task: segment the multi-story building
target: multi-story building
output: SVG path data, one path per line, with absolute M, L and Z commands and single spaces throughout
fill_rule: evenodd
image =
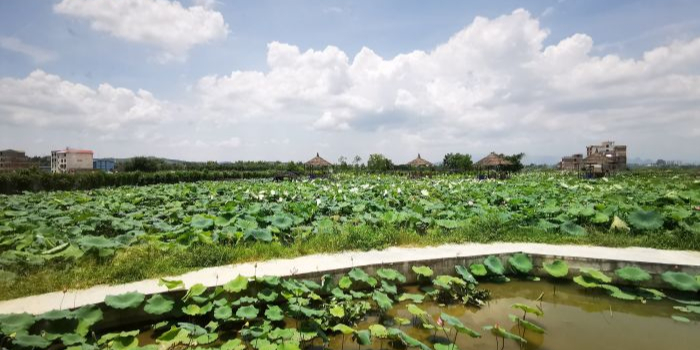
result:
M 93 162 L 93 169 L 100 170 L 106 172 L 113 172 L 116 165 L 116 160 L 112 158 L 103 158 L 101 159 L 94 159 Z
M 559 169 L 564 170 L 585 170 L 591 173 L 604 175 L 616 171 L 625 170 L 627 167 L 627 156 L 626 152 L 627 148 L 625 145 L 617 145 L 612 141 L 606 141 L 598 145 L 593 145 L 587 146 L 587 151 L 585 159 L 582 154 L 576 154 L 567 157 L 563 157 L 559 165 Z
M 573 154 L 575 155 L 562 157 L 562 159 L 559 165 L 559 169 L 563 170 L 576 171 L 580 171 L 583 167 L 583 154 Z
M 85 171 L 91 171 L 93 168 L 93 152 L 90 150 L 85 150 L 66 148 L 67 149 L 51 151 L 51 172 L 56 173 L 71 173 Z
M 0 150 L 0 171 L 12 171 L 20 169 L 29 168 L 30 164 L 29 160 L 26 156 L 24 151 L 22 151 L 7 149 L 9 150 Z

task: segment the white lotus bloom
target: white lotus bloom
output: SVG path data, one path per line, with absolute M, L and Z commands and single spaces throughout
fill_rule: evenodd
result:
M 276 195 L 276 191 L 275 190 L 271 190 L 270 195 L 272 196 Z
M 367 189 L 371 186 L 368 184 L 363 184 L 361 187 L 364 189 Z
M 321 204 L 321 199 L 319 198 L 317 198 L 316 201 L 317 206 Z
M 474 204 L 474 202 L 470 200 L 469 202 L 468 200 L 468 205 L 471 206 L 475 205 Z
M 282 197 L 278 197 L 278 200 L 276 201 L 281 202 L 283 201 L 283 198 Z
M 288 190 L 287 192 L 286 190 L 282 193 L 286 196 L 289 196 Z
M 428 191 L 424 189 L 425 190 L 421 190 L 421 194 L 424 196 L 429 196 L 429 192 Z
M 356 187 L 352 187 L 354 188 L 350 189 L 350 192 L 353 193 L 358 193 L 359 191 L 360 190 Z
M 397 190 L 397 194 L 398 192 L 399 194 L 403 192 L 402 191 L 401 188 L 398 188 Z
M 388 195 L 388 191 L 386 190 L 384 190 L 383 195 L 383 196 L 387 196 Z

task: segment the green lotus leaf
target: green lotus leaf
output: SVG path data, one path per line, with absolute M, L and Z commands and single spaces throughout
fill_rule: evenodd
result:
M 433 281 L 434 285 L 446 290 L 450 290 L 452 287 L 452 285 L 466 285 L 466 282 L 456 277 L 447 275 L 441 275 L 436 277 Z
M 185 314 L 190 316 L 194 316 L 203 315 L 204 313 L 199 305 L 195 304 L 190 304 L 183 307 L 182 308 L 182 312 Z
M 615 273 L 618 277 L 624 280 L 632 282 L 642 282 L 651 280 L 651 275 L 646 271 L 638 267 L 634 266 L 628 266 L 616 270 Z
M 433 271 L 427 266 L 412 266 L 412 271 L 418 275 L 424 277 L 429 277 L 433 275 Z
M 412 347 L 417 348 L 420 350 L 432 350 L 431 348 L 414 338 L 408 335 L 399 329 L 395 328 L 389 328 L 387 331 L 389 335 L 398 338 L 402 343 L 408 347 Z
M 35 317 L 27 313 L 21 313 L 17 314 L 12 314 L 0 315 L 0 330 L 3 334 L 8 335 L 13 333 L 17 333 L 28 330 L 35 322 Z
M 565 261 L 559 260 L 555 260 L 551 263 L 543 263 L 543 267 L 546 272 L 551 276 L 555 278 L 563 278 L 567 276 L 569 270 L 568 265 Z
M 236 315 L 237 317 L 250 320 L 256 318 L 258 314 L 259 310 L 250 304 L 249 306 L 244 306 L 240 308 L 236 311 Z
M 218 339 L 218 334 L 216 333 L 208 333 L 195 338 L 195 342 L 200 345 L 204 345 L 212 343 Z
M 700 286 L 694 277 L 682 272 L 666 271 L 661 276 L 663 281 L 669 284 L 678 290 L 685 291 L 693 292 L 697 292 L 700 288 Z
M 240 340 L 242 339 L 235 338 L 237 339 L 230 340 L 221 345 L 220 350 L 244 350 L 246 349 L 246 345 Z
M 422 303 L 425 297 L 425 296 L 420 294 L 402 293 L 398 300 L 401 302 L 404 301 L 409 300 L 415 303 Z
M 344 324 L 337 324 L 331 329 L 336 332 L 340 332 L 346 335 L 348 335 L 353 334 L 355 330 L 352 328 Z
M 576 223 L 569 221 L 565 222 L 560 225 L 560 230 L 564 233 L 575 236 L 580 236 L 587 235 L 587 233 L 586 229 L 581 226 L 576 224 Z
M 352 281 L 349 276 L 344 276 L 342 277 L 341 277 L 338 283 L 338 286 L 342 289 L 347 289 L 352 285 Z
M 352 268 L 348 274 L 348 275 L 352 280 L 356 281 L 367 282 L 370 276 L 367 273 L 360 269 L 356 268 Z
M 635 295 L 633 295 L 625 292 L 620 289 L 619 287 L 611 285 L 603 284 L 601 284 L 597 287 L 604 289 L 608 291 L 610 296 L 611 296 L 618 299 L 632 301 L 632 300 L 636 300 L 639 298 Z
M 671 318 L 676 321 L 682 323 L 690 323 L 690 319 L 687 318 L 682 316 L 676 315 L 672 315 Z
M 37 317 L 38 320 L 50 320 L 50 321 L 62 319 L 71 319 L 75 317 L 73 313 L 68 310 L 54 310 L 47 312 L 38 316 Z
M 631 230 L 630 229 L 626 222 L 621 219 L 617 216 L 614 216 L 613 221 L 610 227 L 610 230 L 613 231 L 629 232 Z
M 605 224 L 609 222 L 610 220 L 610 216 L 604 213 L 598 212 L 596 212 L 592 219 L 591 217 L 591 222 L 598 224 Z
M 500 259 L 495 256 L 491 255 L 486 258 L 483 263 L 490 273 L 497 275 L 503 275 L 505 272 L 505 268 L 502 263 Z
M 470 337 L 475 338 L 481 337 L 481 334 L 467 327 L 457 318 L 443 312 L 440 314 L 440 318 L 446 323 L 450 326 L 455 328 L 459 333 L 464 333 L 469 335 Z
M 385 294 L 379 291 L 374 291 L 372 298 L 377 304 L 381 310 L 385 311 L 389 310 L 392 306 L 393 304 L 390 298 Z
M 182 300 L 186 301 L 192 298 L 200 296 L 207 290 L 207 287 L 200 283 L 191 286 L 188 291 L 185 295 Z
M 520 343 L 525 344 L 527 343 L 527 340 L 517 335 L 507 331 L 504 329 L 496 325 L 497 326 L 486 326 L 485 325 L 484 330 L 489 331 L 495 336 L 504 338 L 505 339 L 513 340 Z
M 544 334 L 545 332 L 544 328 L 533 323 L 527 320 L 520 318 L 517 316 L 510 314 L 509 317 L 511 321 L 518 324 L 522 327 L 528 330 L 535 332 L 535 333 Z
M 487 276 L 488 272 L 483 264 L 476 263 L 470 265 L 470 269 L 471 273 L 475 276 L 480 277 Z
M 522 274 L 528 274 L 533 269 L 533 265 L 531 260 L 526 254 L 520 253 L 516 253 L 508 259 L 509 264 L 513 269 Z
M 85 306 L 78 309 L 74 311 L 75 316 L 78 320 L 78 324 L 75 331 L 78 335 L 85 336 L 89 333 L 91 327 L 95 324 L 103 319 L 103 313 L 101 309 L 89 306 Z
M 179 280 L 169 280 L 161 278 L 158 283 L 159 286 L 165 286 L 168 290 L 172 290 L 176 289 L 185 288 L 185 285 L 183 281 Z
M 292 227 L 294 223 L 293 219 L 286 215 L 275 214 L 270 220 L 270 223 L 281 230 L 286 230 Z
M 248 286 L 248 278 L 244 276 L 239 275 L 239 276 L 223 285 L 223 289 L 227 292 L 232 293 L 239 293 L 242 291 L 246 290 Z
M 154 315 L 161 315 L 169 312 L 173 309 L 174 301 L 160 294 L 156 294 L 149 298 L 144 307 L 144 312 Z
M 451 343 L 449 344 L 436 343 L 435 345 L 434 343 L 434 349 L 437 350 L 459 350 L 459 349 L 456 344 Z
M 42 337 L 37 335 L 20 334 L 12 341 L 17 345 L 21 347 L 36 349 L 44 349 L 50 346 L 51 342 Z
M 214 317 L 219 320 L 227 320 L 231 318 L 233 314 L 233 311 L 231 307 L 227 305 L 222 305 L 217 307 L 214 311 Z
M 273 302 L 277 299 L 278 295 L 278 293 L 273 290 L 267 288 L 262 290 L 257 294 L 258 299 L 259 299 L 268 303 L 272 303 Z
M 381 268 L 377 270 L 377 274 L 380 278 L 391 281 L 397 281 L 401 283 L 405 283 L 406 281 L 406 277 L 395 269 L 385 268 Z
M 67 334 L 63 334 L 60 338 L 61 342 L 65 345 L 68 346 L 78 344 L 85 343 L 86 339 L 82 336 L 78 334 L 73 333 L 69 333 Z
M 330 314 L 335 317 L 338 318 L 342 318 L 345 316 L 345 312 L 342 306 L 338 305 L 335 305 L 329 309 Z
M 99 249 L 114 248 L 120 245 L 116 242 L 103 236 L 97 236 L 85 235 L 78 240 L 78 244 L 84 249 L 88 250 L 89 249 Z
M 511 308 L 518 309 L 523 311 L 526 313 L 533 314 L 537 316 L 542 316 L 544 315 L 543 311 L 539 308 L 529 306 L 525 304 L 519 303 L 515 303 L 511 305 Z
M 589 277 L 597 281 L 604 283 L 610 283 L 612 280 L 612 278 L 606 275 L 600 271 L 596 269 L 583 267 L 584 268 L 580 268 L 580 272 Z
M 628 219 L 631 225 L 635 228 L 641 230 L 655 230 L 660 228 L 663 226 L 664 222 L 663 216 L 659 213 L 653 210 L 649 211 L 640 210 L 636 210 L 628 215 Z
M 246 230 L 243 236 L 243 240 L 253 239 L 257 241 L 267 242 L 271 242 L 273 238 L 272 233 L 273 232 L 266 228 L 255 228 Z
M 407 311 L 414 316 L 422 317 L 427 315 L 427 312 L 426 312 L 415 305 L 413 304 L 408 304 L 407 307 Z
M 573 278 L 573 282 L 585 288 L 596 288 L 600 285 L 596 282 L 589 281 L 583 276 L 576 276 Z
M 384 280 L 382 280 L 381 283 L 381 290 L 386 293 L 389 294 L 395 295 L 398 291 L 396 285 L 394 285 Z
M 104 301 L 106 305 L 112 308 L 117 309 L 126 309 L 135 308 L 139 306 L 145 299 L 145 295 L 141 293 L 135 292 L 129 292 L 124 294 L 116 295 L 108 295 Z
M 368 328 L 372 337 L 375 338 L 383 339 L 387 338 L 388 334 L 387 330 L 383 325 L 379 324 L 373 324 L 368 327 Z
M 298 344 L 290 342 L 283 342 L 285 343 L 278 344 L 276 348 L 276 350 L 301 350 L 301 349 Z
M 267 310 L 265 312 L 265 316 L 268 320 L 273 321 L 280 321 L 284 319 L 284 314 L 282 310 L 279 306 L 275 305 L 271 306 L 268 306 Z
M 183 322 L 179 322 L 178 325 L 181 329 L 185 331 L 189 335 L 193 337 L 197 337 L 208 333 L 207 330 L 200 326 L 192 323 Z
M 204 230 L 208 229 L 214 226 L 214 220 L 200 215 L 195 215 L 192 219 L 190 223 L 191 227 Z
M 357 344 L 362 345 L 370 345 L 371 343 L 371 335 L 369 331 L 367 330 L 359 330 L 361 331 L 356 331 L 353 335 L 353 339 L 355 340 Z
M 478 284 L 477 280 L 474 277 L 464 266 L 460 265 L 456 265 L 455 268 L 456 272 L 462 277 L 462 279 L 468 283 L 474 284 L 474 285 Z

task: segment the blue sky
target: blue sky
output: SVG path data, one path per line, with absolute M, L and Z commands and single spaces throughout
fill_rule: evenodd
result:
M 583 151 L 586 144 L 611 138 L 628 144 L 631 154 L 644 158 L 667 158 L 698 161 L 697 152 L 674 152 L 675 145 L 699 149 L 700 119 L 697 114 L 699 62 L 696 39 L 700 36 L 700 2 L 687 0 L 655 1 L 391 1 L 180 1 L 181 6 L 170 0 L 7 0 L 0 2 L 0 92 L 10 92 L 0 99 L 0 148 L 20 148 L 31 154 L 47 154 L 51 149 L 68 146 L 94 148 L 99 156 L 130 156 L 144 154 L 196 160 L 281 159 L 303 160 L 318 151 L 331 158 L 382 152 L 402 163 L 420 152 L 436 162 L 447 152 L 466 152 L 478 157 L 492 151 L 526 153 L 531 159 L 551 161 L 565 154 Z M 679 55 L 672 68 L 645 58 L 644 53 L 660 48 Z M 384 62 L 371 67 L 354 63 L 364 47 Z M 545 63 L 548 46 L 572 51 Z M 600 71 L 607 70 L 624 74 L 613 81 Z M 112 16 L 119 1 L 133 5 Z M 187 22 L 193 27 L 178 33 L 174 26 Z M 581 83 L 579 95 L 567 88 Z M 483 27 L 475 23 L 478 16 L 486 21 Z M 529 86 L 537 87 L 538 95 L 527 91 Z M 270 57 L 281 57 L 272 68 Z M 417 50 L 432 56 L 410 55 Z M 544 68 L 562 63 L 555 71 Z

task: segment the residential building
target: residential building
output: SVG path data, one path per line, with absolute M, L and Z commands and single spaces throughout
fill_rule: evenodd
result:
M 51 173 L 71 173 L 87 171 L 91 171 L 93 168 L 93 151 L 67 148 L 65 149 L 52 151 L 51 156 Z
M 584 170 L 589 173 L 601 175 L 605 175 L 616 171 L 625 170 L 627 167 L 627 147 L 624 145 L 615 145 L 615 141 L 606 141 L 598 145 L 590 145 L 586 147 L 587 151 L 585 159 L 582 154 L 575 154 L 571 156 L 563 157 L 558 166 L 560 170 L 576 171 L 580 170 Z
M 100 170 L 106 172 L 113 172 L 116 165 L 116 160 L 113 158 L 103 158 L 101 159 L 94 159 L 93 162 L 93 169 Z
M 562 159 L 559 165 L 559 170 L 578 171 L 583 168 L 583 154 L 573 154 L 575 155 L 562 157 Z
M 20 169 L 29 168 L 31 164 L 30 163 L 28 157 L 26 157 L 25 152 L 16 150 L 6 149 L 8 150 L 0 150 L 0 171 L 12 171 Z

